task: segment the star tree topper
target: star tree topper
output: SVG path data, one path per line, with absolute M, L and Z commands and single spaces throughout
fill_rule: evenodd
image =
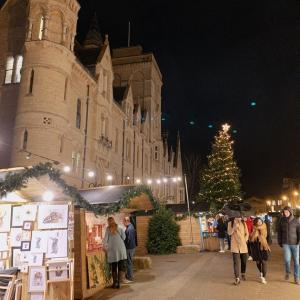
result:
M 230 125 L 226 123 L 223 125 L 222 124 L 222 128 L 225 133 L 227 133 L 229 131 L 230 127 Z

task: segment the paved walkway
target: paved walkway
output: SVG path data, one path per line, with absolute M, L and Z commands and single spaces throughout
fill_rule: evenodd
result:
M 212 252 L 207 252 L 195 254 L 159 256 L 152 257 L 153 261 L 153 269 L 140 271 L 136 273 L 136 280 L 134 284 L 124 286 L 119 290 L 106 289 L 97 297 L 92 300 L 185 300 L 222 300 L 226 299 L 233 300 L 300 300 L 300 287 L 292 283 L 292 277 L 290 282 L 285 282 L 283 279 L 284 274 L 280 248 L 277 246 L 273 248 L 272 256 L 269 262 L 268 284 L 264 285 L 259 282 L 258 273 L 255 263 L 250 261 L 248 264 L 247 277 L 247 281 L 238 286 L 233 285 L 232 256 L 228 252 L 224 254 Z

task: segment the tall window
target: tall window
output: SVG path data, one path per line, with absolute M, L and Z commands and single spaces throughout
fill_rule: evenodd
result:
M 137 150 L 137 159 L 136 157 L 137 161 L 137 166 L 139 169 L 140 165 L 140 148 L 138 145 Z
M 77 104 L 76 119 L 76 128 L 80 129 L 81 125 L 81 100 L 79 99 L 77 99 Z
M 62 135 L 60 138 L 59 151 L 59 153 L 62 153 L 63 151 L 64 142 L 64 138 Z
M 28 132 L 26 128 L 23 134 L 22 148 L 23 150 L 27 150 L 28 138 Z
M 66 100 L 67 96 L 68 81 L 68 78 L 65 79 L 64 95 L 64 102 Z
M 155 146 L 155 149 L 154 154 L 155 160 L 158 160 L 159 158 L 159 153 L 158 146 Z
M 44 36 L 45 22 L 45 18 L 43 15 L 40 19 L 40 23 L 39 32 L 38 39 L 41 40 L 42 40 Z
M 34 76 L 34 70 L 31 70 L 30 74 L 29 87 L 29 91 L 28 89 L 29 94 L 32 94 L 33 90 Z
M 72 151 L 72 171 L 74 172 L 75 171 L 76 163 L 76 152 L 74 151 Z
M 23 62 L 23 57 L 22 55 L 18 55 L 16 59 L 16 65 L 15 78 L 14 82 L 19 83 L 21 79 L 21 70 Z
M 119 131 L 116 127 L 115 138 L 115 153 L 118 153 L 118 149 L 119 135 Z
M 5 80 L 5 84 L 9 84 L 12 83 L 13 70 L 14 66 L 14 57 L 10 56 L 7 58 L 6 67 Z
M 76 172 L 79 170 L 80 166 L 80 157 L 81 157 L 80 153 L 77 153 L 76 156 Z
M 130 140 L 127 139 L 126 142 L 126 158 L 129 162 L 131 159 L 131 144 Z

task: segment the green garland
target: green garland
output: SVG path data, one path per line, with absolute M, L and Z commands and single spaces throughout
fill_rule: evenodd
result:
M 138 196 L 142 193 L 146 193 L 155 209 L 157 209 L 159 204 L 148 187 L 142 186 L 135 187 L 124 193 L 120 202 L 108 205 L 92 205 L 83 198 L 75 187 L 69 185 L 61 178 L 61 174 L 59 170 L 55 169 L 51 163 L 47 162 L 45 163 L 40 163 L 34 167 L 28 168 L 27 167 L 23 170 L 17 173 L 11 172 L 8 173 L 3 181 L 0 181 L 0 198 L 5 197 L 7 193 L 22 189 L 26 187 L 29 179 L 32 178 L 38 178 L 45 175 L 49 176 L 50 180 L 57 184 L 62 189 L 63 193 L 73 199 L 74 205 L 92 212 L 98 215 L 102 215 L 113 214 L 120 211 L 120 209 L 127 207 L 131 198 Z

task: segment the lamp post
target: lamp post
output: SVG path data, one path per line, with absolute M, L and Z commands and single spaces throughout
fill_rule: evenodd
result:
M 191 243 L 192 245 L 194 241 L 193 240 L 193 234 L 192 227 L 191 214 L 190 210 L 189 197 L 187 186 L 187 181 L 186 174 L 184 174 L 185 186 L 186 196 L 188 211 L 190 223 L 190 233 Z

